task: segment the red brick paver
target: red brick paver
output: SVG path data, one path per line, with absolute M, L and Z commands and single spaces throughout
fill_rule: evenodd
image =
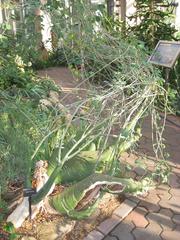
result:
M 145 228 L 148 224 L 149 223 L 145 217 L 146 213 L 147 215 L 147 211 L 146 209 L 141 207 L 138 207 L 128 215 L 126 219 L 132 222 L 133 222 L 133 224 L 137 227 Z
M 177 186 L 180 179 L 180 176 L 176 177 L 175 178 L 173 174 L 171 178 L 171 186 L 166 185 L 160 185 L 157 189 L 152 191 L 143 199 L 136 203 L 139 205 L 133 210 L 131 212 L 110 234 L 109 237 L 112 236 L 119 240 L 132 240 L 130 239 L 139 240 L 180 240 L 180 188 L 170 188 Z M 107 236 L 104 240 L 108 240 Z
M 134 240 L 134 238 L 132 234 L 131 233 L 134 228 L 135 227 L 133 223 L 127 220 L 125 220 L 117 226 L 111 233 L 112 236 L 116 236 L 118 239 L 129 240 Z
M 177 177 L 175 173 L 171 173 L 169 177 L 169 186 L 172 188 L 179 188 L 180 186 L 180 184 L 178 176 Z
M 163 240 L 179 240 L 180 238 L 180 227 L 178 227 L 173 231 L 164 231 L 161 236 Z
M 147 229 L 141 228 L 137 228 L 133 231 L 133 235 L 134 235 L 136 240 L 147 240 L 145 239 L 150 240 L 162 240 L 160 236 L 152 232 L 147 231 Z
M 159 203 L 159 205 L 163 208 L 171 209 L 175 214 L 180 214 L 180 196 L 172 196 L 172 198 L 168 200 L 164 199 L 162 199 Z
M 149 224 L 146 229 L 147 232 L 152 234 L 153 235 L 158 235 L 159 237 L 160 233 L 161 235 L 162 229 L 159 223 L 158 223 L 154 221 L 149 220 Z
M 150 193 L 145 199 L 141 201 L 139 205 L 142 207 L 146 208 L 149 212 L 158 212 L 160 209 L 160 207 L 158 203 L 159 203 L 160 199 L 158 195 L 153 192 L 154 193 Z
M 156 192 L 156 193 L 160 199 L 170 199 L 172 196 L 170 192 L 170 188 L 171 190 L 170 186 L 163 184 L 161 184 L 161 185 L 157 187 Z
M 169 192 L 171 195 L 171 196 L 176 197 L 180 197 L 180 189 L 178 188 L 171 188 Z
M 180 215 L 177 215 L 175 214 L 172 219 L 174 223 L 180 226 Z
M 159 224 L 163 230 L 165 229 L 169 230 L 173 230 L 175 227 L 175 225 L 173 221 L 172 220 L 173 213 L 168 209 L 161 209 L 160 212 L 156 213 L 150 213 L 146 216 L 149 221 L 154 222 Z

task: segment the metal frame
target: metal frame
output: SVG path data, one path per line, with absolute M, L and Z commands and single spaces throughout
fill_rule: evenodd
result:
M 174 65 L 177 59 L 180 55 L 180 42 L 160 40 L 156 46 L 153 52 L 148 60 L 149 63 L 150 61 L 150 63 L 165 67 L 169 68 L 173 68 Z M 156 54 L 158 49 L 161 44 L 166 44 L 177 45 L 179 46 L 179 50 L 177 52 L 174 56 L 174 57 L 171 62 L 171 64 L 160 63 L 160 62 L 152 60 L 152 59 L 155 55 Z

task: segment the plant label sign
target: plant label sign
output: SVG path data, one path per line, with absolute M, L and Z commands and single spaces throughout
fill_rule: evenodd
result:
M 176 61 L 180 54 L 180 42 L 166 41 L 159 41 L 154 50 L 148 61 L 154 64 L 169 68 L 173 68 L 174 65 Z
M 23 193 L 24 197 L 28 197 L 29 207 L 29 217 L 31 221 L 32 212 L 32 208 L 31 197 L 36 194 L 36 189 L 34 188 L 25 188 L 27 189 L 23 189 Z
M 36 194 L 36 189 L 32 188 L 25 188 L 27 189 L 23 189 L 23 193 L 24 197 L 31 197 L 31 196 Z

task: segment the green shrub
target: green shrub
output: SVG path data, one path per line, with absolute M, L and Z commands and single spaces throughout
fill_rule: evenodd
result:
M 51 117 L 51 111 L 42 110 L 37 104 L 31 100 L 25 99 L 20 95 L 14 97 L 10 96 L 4 92 L 0 92 L 0 102 L 1 106 L 0 113 L 0 167 L 1 173 L 0 178 L 1 188 L 1 192 L 4 192 L 9 182 L 16 179 L 20 179 L 26 182 L 27 186 L 31 177 L 31 170 L 34 164 L 34 163 L 31 159 L 32 154 L 36 147 L 48 130 L 49 121 Z M 35 161 L 44 157 L 44 150 L 38 152 L 37 159 L 36 157 Z
M 131 27 L 130 25 L 128 31 L 131 35 L 133 34 L 138 37 L 139 40 L 143 41 L 148 48 L 153 49 L 156 45 L 159 40 L 175 40 L 175 34 L 177 31 L 172 23 L 173 17 L 174 19 L 173 12 L 174 8 L 171 6 L 168 0 L 162 0 L 158 1 L 154 0 L 136 0 L 135 2 L 135 6 L 137 10 L 134 15 L 129 17 L 129 20 L 132 20 L 133 23 Z

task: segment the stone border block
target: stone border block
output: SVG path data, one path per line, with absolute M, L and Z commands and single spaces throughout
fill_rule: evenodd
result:
M 130 200 L 126 199 L 113 213 L 114 214 L 120 218 L 123 219 L 137 206 L 137 203 L 134 202 Z
M 126 217 L 138 204 L 137 202 L 132 201 L 128 199 L 126 199 L 120 206 L 115 209 L 111 217 L 102 222 L 97 228 L 97 230 L 94 230 L 87 235 L 83 240 L 101 240 L 110 232 Z
M 90 232 L 83 240 L 102 240 L 105 236 L 101 233 L 98 231 L 94 230 Z
M 106 235 L 114 229 L 121 221 L 121 219 L 115 215 L 112 215 L 112 216 L 101 223 L 97 228 L 97 230 L 98 230 L 105 235 Z

